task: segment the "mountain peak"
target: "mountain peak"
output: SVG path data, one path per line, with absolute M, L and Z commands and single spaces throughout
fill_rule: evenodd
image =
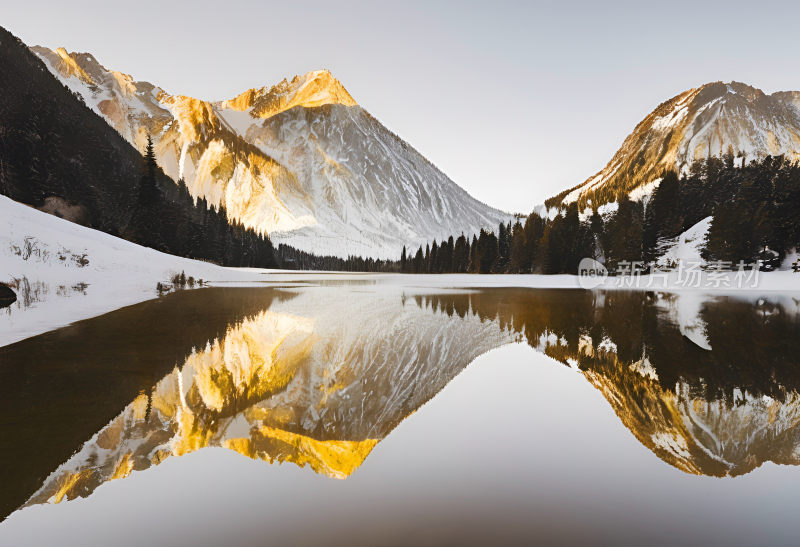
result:
M 319 101 L 349 105 L 351 106 L 357 104 L 338 79 L 327 69 L 318 69 L 320 70 L 311 71 L 301 76 L 296 74 L 288 85 L 295 95 L 302 97 L 306 101 L 314 102 Z
M 296 75 L 290 81 L 286 79 L 268 88 L 251 89 L 230 100 L 220 102 L 221 108 L 229 108 L 241 111 L 249 109 L 254 116 L 266 119 L 297 106 L 312 108 L 330 104 L 338 104 L 346 106 L 354 106 L 358 104 L 340 82 L 326 69 L 310 71 L 302 76 Z
M 546 201 L 549 206 L 565 205 L 577 201 L 582 208 L 591 203 L 597 205 L 616 200 L 618 196 L 646 186 L 660 178 L 665 170 L 674 170 L 684 173 L 688 172 L 694 162 L 714 156 L 720 157 L 729 152 L 749 160 L 771 155 L 784 155 L 792 159 L 800 159 L 800 94 L 796 92 L 779 92 L 768 95 L 759 89 L 744 83 L 715 81 L 683 92 L 660 104 L 637 125 L 608 164 L 599 173 L 580 184 Z

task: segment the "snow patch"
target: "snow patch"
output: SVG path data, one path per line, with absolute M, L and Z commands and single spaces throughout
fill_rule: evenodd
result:
M 655 191 L 659 186 L 663 178 L 659 178 L 636 188 L 629 193 L 629 198 L 633 201 L 642 201 L 646 206 Z
M 655 446 L 664 450 L 683 460 L 687 460 L 691 459 L 691 454 L 688 449 L 688 446 L 684 438 L 673 433 L 661 431 L 652 435 L 651 439 Z
M 681 262 L 685 264 L 690 264 L 705 265 L 701 253 L 706 241 L 713 217 L 708 216 L 691 227 L 674 239 L 668 242 L 664 252 L 656 261 L 657 265 L 664 267 L 665 266 L 676 265 Z

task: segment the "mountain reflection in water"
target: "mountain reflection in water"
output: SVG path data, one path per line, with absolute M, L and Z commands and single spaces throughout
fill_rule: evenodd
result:
M 51 334 L 0 349 L 4 415 L 3 438 L 20 440 L 17 433 L 32 426 L 26 408 L 13 405 L 36 400 L 33 411 L 54 430 L 77 431 L 55 439 L 27 434 L 28 450 L 66 454 L 56 466 L 44 461 L 14 482 L 3 507 L 62 501 L 88 495 L 105 482 L 209 446 L 221 446 L 247 456 L 271 462 L 291 462 L 337 479 L 353 473 L 376 445 L 402 421 L 440 391 L 479 355 L 511 342 L 524 342 L 580 373 L 603 394 L 620 420 L 642 444 L 665 462 L 688 473 L 722 476 L 746 474 L 765 462 L 800 464 L 800 324 L 797 300 L 787 297 L 774 301 L 717 297 L 701 301 L 698 297 L 636 292 L 598 292 L 567 290 L 494 289 L 426 294 L 390 287 L 341 286 L 276 289 L 208 289 L 134 307 Z M 105 426 L 89 431 L 67 408 L 84 404 L 73 391 L 50 390 L 42 401 L 36 392 L 67 374 L 85 378 L 84 390 L 124 396 L 119 389 L 105 387 L 131 383 L 129 377 L 146 369 L 154 381 L 140 377 L 138 393 L 125 400 L 104 398 Z M 147 354 L 162 354 L 167 360 L 132 372 Z M 95 349 L 88 355 L 79 346 L 89 336 Z M 129 334 L 122 326 L 134 324 L 142 331 Z M 192 316 L 182 316 L 190 302 L 195 308 Z M 213 318 L 206 318 L 203 310 L 217 308 Z M 6 446 L 9 459 L 21 455 Z M 159 319 L 168 310 L 170 324 Z M 102 368 L 112 358 L 117 367 Z

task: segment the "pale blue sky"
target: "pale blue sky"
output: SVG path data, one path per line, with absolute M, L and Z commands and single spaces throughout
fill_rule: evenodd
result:
M 649 6 L 641 2 L 370 2 L 152 1 L 120 2 L 44 0 L 4 4 L 0 23 L 27 43 L 91 52 L 106 66 L 157 84 L 169 91 L 209 99 L 231 98 L 247 88 L 276 83 L 284 77 L 328 67 L 363 107 L 419 150 L 478 199 L 507 210 L 527 212 L 538 202 L 591 176 L 605 164 L 635 124 L 661 102 L 686 89 L 710 81 L 735 79 L 769 91 L 800 89 L 798 63 L 800 6 L 794 3 L 746 2 L 659 2 Z

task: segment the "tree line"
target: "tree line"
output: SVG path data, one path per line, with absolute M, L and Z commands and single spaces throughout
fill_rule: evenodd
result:
M 202 198 L 193 199 L 183 179 L 176 184 L 159 185 L 157 175 L 161 171 L 156 163 L 152 140 L 149 136 L 144 156 L 144 172 L 139 182 L 134 210 L 129 223 L 122 228 L 120 235 L 139 244 L 181 256 L 209 261 L 228 266 L 273 268 L 278 265 L 270 239 L 266 234 L 257 232 L 228 217 L 224 206 L 215 207 Z
M 534 211 L 522 222 L 500 224 L 495 231 L 483 230 L 469 238 L 463 234 L 438 242 L 434 241 L 411 251 L 402 247 L 399 271 L 411 273 L 576 273 L 581 259 L 587 257 L 598 259 L 612 271 L 624 263 L 640 262 L 646 270 L 682 232 L 709 216 L 713 217 L 703 252 L 704 259 L 728 263 L 733 267 L 741 261 L 751 264 L 759 260 L 779 263 L 792 248 L 800 248 L 800 165 L 781 156 L 770 156 L 739 166 L 730 150 L 725 156 L 696 161 L 684 176 L 667 170 L 655 191 L 643 200 L 632 201 L 626 191 L 617 196 L 616 209 L 602 214 L 597 207 L 581 215 L 576 202 L 566 206 L 551 218 L 544 218 Z
M 318 255 L 300 250 L 285 244 L 279 244 L 276 250 L 276 259 L 281 268 L 296 270 L 316 270 L 358 272 L 381 272 L 386 273 L 399 271 L 398 261 L 365 258 L 358 256 L 350 256 L 345 258 L 329 255 Z

